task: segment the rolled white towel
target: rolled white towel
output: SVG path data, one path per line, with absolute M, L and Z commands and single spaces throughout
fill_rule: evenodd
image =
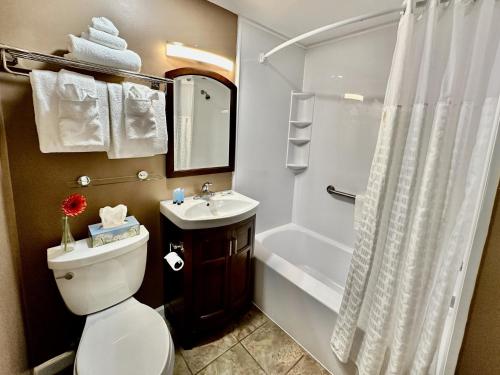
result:
M 91 26 L 96 29 L 112 35 L 117 36 L 119 35 L 119 31 L 111 21 L 105 17 L 93 17 L 91 21 Z
M 127 43 L 124 39 L 96 29 L 89 26 L 87 31 L 81 33 L 81 37 L 88 40 L 116 50 L 125 50 L 127 47 Z
M 128 50 L 115 50 L 76 36 L 70 34 L 68 37 L 68 49 L 70 53 L 65 55 L 64 57 L 71 59 L 83 61 L 117 68 L 136 72 L 140 71 L 142 62 L 140 56 L 135 52 Z

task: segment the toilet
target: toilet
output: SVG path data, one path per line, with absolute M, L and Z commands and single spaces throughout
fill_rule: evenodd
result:
M 141 303 L 132 297 L 137 291 L 142 283 L 145 270 L 149 234 L 145 227 L 141 226 L 139 235 L 94 248 L 89 247 L 87 239 L 77 241 L 73 251 L 65 253 L 60 246 L 48 249 L 47 254 L 48 266 L 53 272 L 60 293 L 68 309 L 75 314 L 87 316 L 85 325 L 77 351 L 73 373 L 77 375 L 173 375 L 175 351 L 170 333 L 164 320 L 155 310 Z

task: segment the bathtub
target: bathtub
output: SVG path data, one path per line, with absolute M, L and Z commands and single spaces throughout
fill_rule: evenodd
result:
M 328 370 L 337 375 L 355 375 L 355 368 L 353 363 L 344 364 L 340 363 L 330 349 L 329 341 L 340 305 L 352 254 L 352 249 L 340 243 L 295 224 L 287 224 L 256 235 L 255 248 L 255 279 L 254 302 L 262 311 L 285 331 Z

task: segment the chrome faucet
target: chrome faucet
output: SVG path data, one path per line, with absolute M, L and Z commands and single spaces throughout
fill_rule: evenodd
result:
M 198 196 L 198 198 L 200 198 L 204 200 L 209 201 L 211 197 L 215 194 L 214 192 L 210 191 L 210 186 L 212 186 L 212 183 L 208 181 L 202 185 L 201 192 Z

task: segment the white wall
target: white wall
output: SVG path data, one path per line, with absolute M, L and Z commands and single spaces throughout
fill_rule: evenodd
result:
M 396 24 L 386 27 L 321 45 L 307 50 L 304 75 L 304 91 L 311 91 L 316 93 L 309 168 L 296 177 L 295 186 L 293 221 L 308 228 L 349 245 L 353 245 L 353 201 L 335 198 L 326 193 L 326 186 L 332 184 L 337 188 L 355 194 L 365 191 L 378 132 L 381 112 L 396 36 Z M 343 99 L 344 93 L 354 93 L 363 95 L 366 99 L 362 102 Z
M 269 50 L 283 41 L 279 36 L 260 27 L 239 16 L 238 31 L 239 86 L 238 103 L 239 103 L 236 153 L 236 165 L 233 185 L 235 190 L 260 201 L 257 219 L 257 232 L 290 222 L 292 217 L 294 174 L 285 168 L 290 92 L 302 88 L 305 51 L 300 47 L 292 46 L 273 56 L 266 64 L 259 64 L 258 55 Z

